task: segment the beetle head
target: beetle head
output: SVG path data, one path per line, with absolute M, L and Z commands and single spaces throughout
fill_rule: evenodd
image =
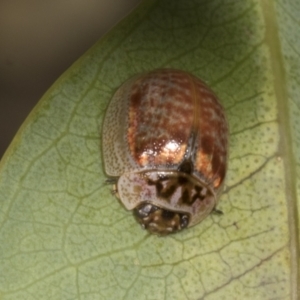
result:
M 142 226 L 144 228 L 150 232 L 159 235 L 165 235 L 177 232 L 187 227 L 189 223 L 189 218 L 188 214 L 168 210 L 154 205 L 150 203 L 143 203 L 134 209 L 134 215 L 136 219 Z

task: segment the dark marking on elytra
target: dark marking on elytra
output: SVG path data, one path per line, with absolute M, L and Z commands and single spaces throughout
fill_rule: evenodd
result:
M 188 189 L 184 189 L 184 191 L 183 191 L 181 199 L 183 203 L 189 203 L 190 201 L 190 195 Z
M 197 200 L 198 198 L 201 202 L 202 201 L 204 200 L 206 196 L 205 194 L 201 194 L 203 188 L 200 186 L 195 186 L 195 189 L 196 193 L 193 197 L 193 199 L 192 197 L 193 202 Z
M 150 185 L 154 185 L 156 188 L 157 195 L 162 198 L 166 198 L 166 199 L 170 198 L 175 191 L 177 187 L 176 182 L 174 183 L 176 184 L 167 185 L 165 189 L 163 185 L 161 182 L 161 179 L 159 179 L 156 181 L 149 179 L 148 180 L 148 184 Z M 162 180 L 163 181 L 165 181 L 165 179 Z
M 179 185 L 183 185 L 187 183 L 188 183 L 188 179 L 187 178 L 183 176 L 179 176 L 177 180 L 178 180 Z
M 195 189 L 197 193 L 201 193 L 201 192 L 203 188 L 200 186 L 195 186 Z
M 155 184 L 157 192 L 160 193 L 163 191 L 163 184 L 162 183 L 158 181 L 159 182 L 155 182 L 157 183 Z
M 192 161 L 189 159 L 185 159 L 180 165 L 178 168 L 178 171 L 186 174 L 192 174 L 193 170 L 194 170 Z
M 172 185 L 171 185 L 164 190 L 160 191 L 160 193 L 158 193 L 158 195 L 163 198 L 167 198 L 167 199 L 171 197 L 177 188 L 178 187 L 174 184 Z M 158 192 L 158 190 L 156 191 Z
M 165 176 L 161 176 L 156 180 L 148 179 L 148 184 L 154 186 L 155 186 L 157 195 L 160 198 L 166 199 L 169 202 L 172 196 L 179 187 L 181 187 L 181 196 L 179 200 L 180 203 L 188 204 L 189 205 L 193 203 L 198 200 L 202 201 L 206 198 L 207 194 L 203 194 L 203 188 L 202 186 L 191 183 L 187 176 L 179 175 L 178 177 L 174 176 L 175 177 Z M 209 193 L 208 189 L 206 193 Z
M 201 201 L 203 201 L 205 197 L 206 196 L 201 195 L 197 193 L 198 194 L 193 195 L 192 200 L 192 202 L 196 201 L 198 199 Z
M 194 195 L 193 198 L 193 202 L 197 200 L 198 198 L 201 202 L 202 201 L 205 199 L 206 195 L 202 195 L 199 193 L 198 193 Z

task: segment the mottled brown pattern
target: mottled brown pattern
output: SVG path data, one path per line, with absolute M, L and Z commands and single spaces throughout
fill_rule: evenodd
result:
M 197 78 L 182 71 L 164 69 L 147 73 L 142 76 L 133 84 L 130 102 L 128 136 L 129 147 L 131 154 L 139 165 L 151 168 L 168 167 L 183 162 L 185 156 L 194 152 L 194 158 L 195 172 L 216 188 L 220 186 L 225 176 L 227 151 L 227 140 L 228 130 L 222 107 L 215 96 L 205 84 Z M 196 132 L 195 137 L 191 142 L 192 132 Z M 189 144 L 192 149 L 188 149 Z
M 193 122 L 193 100 L 191 95 L 187 96 L 181 90 L 179 73 L 174 75 L 170 72 L 163 72 L 157 73 L 153 72 L 145 75 L 133 85 L 133 95 L 130 99 L 130 105 L 128 135 L 129 147 L 133 157 L 141 166 L 158 165 L 169 165 L 176 164 L 182 161 L 186 148 L 186 144 L 190 135 L 191 125 Z M 188 81 L 184 84 L 188 87 Z M 180 107 L 177 106 L 180 102 Z

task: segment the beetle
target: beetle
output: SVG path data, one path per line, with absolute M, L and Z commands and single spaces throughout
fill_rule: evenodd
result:
M 106 174 L 115 180 L 116 194 L 127 210 L 133 210 L 133 214 L 142 227 L 155 234 L 166 235 L 197 224 L 207 217 L 216 208 L 224 183 L 227 166 L 228 138 L 228 126 L 224 111 L 217 97 L 213 92 L 204 82 L 188 72 L 172 69 L 159 69 L 134 76 L 128 80 L 117 90 L 109 104 L 104 118 L 102 136 L 104 167 Z

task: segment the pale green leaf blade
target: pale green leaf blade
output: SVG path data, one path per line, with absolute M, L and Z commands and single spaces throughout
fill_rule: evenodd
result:
M 145 2 L 90 50 L 61 77 L 46 94 L 24 124 L 1 162 L 0 187 L 0 299 L 297 299 L 298 261 L 297 201 L 299 193 L 299 93 L 299 46 L 299 1 L 204 1 L 162 0 Z M 106 185 L 101 154 L 101 125 L 106 106 L 117 87 L 133 74 L 161 67 L 171 67 L 190 71 L 204 80 L 215 90 L 226 110 L 230 127 L 230 157 L 226 187 L 218 208 L 224 212 L 224 216 L 212 215 L 200 224 L 179 234 L 163 238 L 152 236 L 141 230 L 132 217 L 112 195 L 110 186 Z

